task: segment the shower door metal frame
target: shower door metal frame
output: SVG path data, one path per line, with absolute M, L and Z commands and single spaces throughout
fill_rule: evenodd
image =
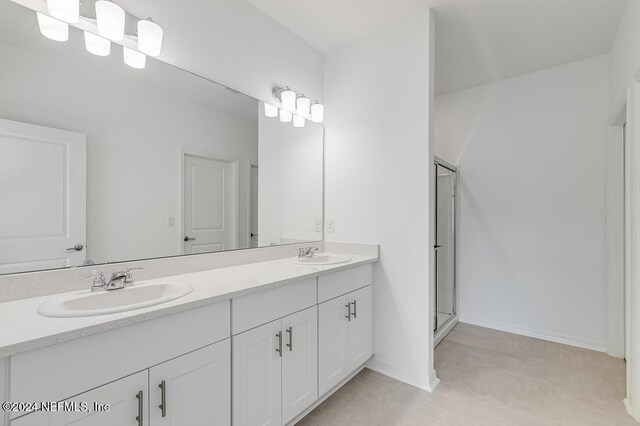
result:
M 435 235 L 433 248 L 434 252 L 435 260 L 434 264 L 435 268 L 435 301 L 434 323 L 437 327 L 433 330 L 434 334 L 445 325 L 458 316 L 458 311 L 457 270 L 458 264 L 457 260 L 458 254 L 457 242 L 458 214 L 458 168 L 455 166 L 435 156 L 434 157 L 434 192 L 435 196 L 434 225 Z M 438 199 L 438 186 L 437 182 L 438 176 L 438 167 L 443 167 L 453 173 L 453 189 L 452 193 L 453 203 L 453 299 L 453 315 L 446 320 L 443 324 L 438 324 L 438 260 L 437 262 L 438 252 L 438 211 L 437 207 Z

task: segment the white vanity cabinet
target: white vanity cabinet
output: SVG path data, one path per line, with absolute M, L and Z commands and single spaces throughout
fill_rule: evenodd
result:
M 281 425 L 289 422 L 317 400 L 317 307 L 313 306 L 304 310 L 233 336 L 233 411 L 234 425 Z
M 232 422 L 230 418 L 231 394 L 231 355 L 230 338 L 150 368 L 149 373 L 149 421 L 150 426 L 215 425 L 228 425 Z
M 372 356 L 372 310 L 371 287 L 368 286 L 320 304 L 318 308 L 319 358 L 318 374 L 319 378 L 319 396 L 323 395 L 337 385 Z
M 148 408 L 147 398 L 148 378 L 148 371 L 143 371 L 110 383 L 68 399 L 64 403 L 88 403 L 89 412 L 81 411 L 55 411 L 49 412 L 39 411 L 16 419 L 11 422 L 11 426 L 65 426 L 69 425 L 80 426 L 146 426 L 150 424 L 146 416 Z M 94 411 L 93 402 L 104 404 L 109 404 L 109 409 L 105 411 Z

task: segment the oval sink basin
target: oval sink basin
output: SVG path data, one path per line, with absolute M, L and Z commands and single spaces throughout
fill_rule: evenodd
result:
M 293 263 L 299 264 L 300 265 L 313 266 L 332 265 L 344 263 L 351 261 L 351 258 L 346 256 L 330 254 L 328 253 L 321 253 L 317 254 L 310 258 L 296 258 L 298 257 L 292 259 Z
M 183 297 L 193 291 L 193 286 L 182 283 L 160 283 L 154 284 L 135 286 L 117 290 L 94 292 L 86 291 L 78 292 L 45 302 L 38 307 L 38 314 L 49 317 L 82 317 L 100 315 L 134 310 L 163 303 Z

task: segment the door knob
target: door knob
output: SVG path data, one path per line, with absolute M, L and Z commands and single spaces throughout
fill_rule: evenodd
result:
M 84 247 L 83 244 L 77 244 L 73 246 L 75 247 L 68 248 L 65 250 L 70 251 L 82 251 Z
M 196 239 L 196 238 L 185 236 L 184 239 L 185 242 L 191 241 L 195 241 Z

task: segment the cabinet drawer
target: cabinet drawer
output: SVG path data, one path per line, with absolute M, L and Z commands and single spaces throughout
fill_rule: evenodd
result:
M 316 278 L 298 282 L 240 297 L 232 300 L 232 334 L 236 335 L 247 330 L 283 317 L 295 312 L 305 309 L 317 303 L 316 286 Z
M 10 397 L 16 401 L 58 401 L 142 370 L 229 337 L 230 323 L 230 302 L 226 301 L 188 311 L 178 313 L 78 339 L 13 356 L 10 362 Z M 15 418 L 20 413 L 12 413 Z
M 372 265 L 364 265 L 353 268 L 327 275 L 322 276 L 318 278 L 318 304 L 358 289 L 366 286 L 372 284 L 373 278 Z

